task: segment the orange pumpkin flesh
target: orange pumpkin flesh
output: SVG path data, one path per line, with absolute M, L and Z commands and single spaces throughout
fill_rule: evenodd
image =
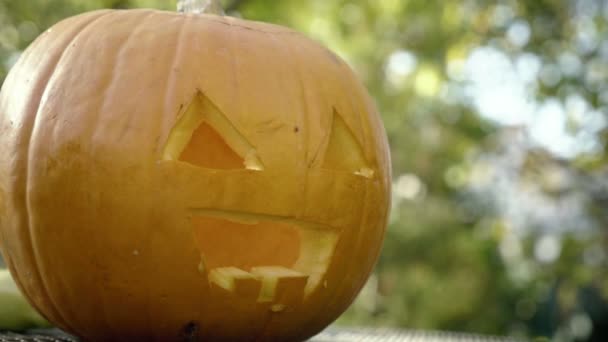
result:
M 283 27 L 209 15 L 190 15 L 148 10 L 92 12 L 64 20 L 43 34 L 29 47 L 11 71 L 0 92 L 0 241 L 3 255 L 19 285 L 34 306 L 53 323 L 89 341 L 276 340 L 302 340 L 327 326 L 350 304 L 368 276 L 379 254 L 389 207 L 390 164 L 384 130 L 369 96 L 347 65 L 324 48 L 297 33 Z

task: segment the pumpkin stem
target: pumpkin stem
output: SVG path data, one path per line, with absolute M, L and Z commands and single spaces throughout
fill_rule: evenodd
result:
M 206 14 L 224 15 L 225 14 L 219 0 L 178 0 L 177 4 L 177 8 L 179 12 L 185 13 Z

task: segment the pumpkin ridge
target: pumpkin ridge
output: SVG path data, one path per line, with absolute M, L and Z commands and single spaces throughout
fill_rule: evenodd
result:
M 367 209 L 370 205 L 370 193 L 369 189 L 370 185 L 366 184 L 364 188 L 364 200 L 363 209 L 360 213 L 360 223 L 359 228 L 355 235 L 356 237 L 355 243 L 353 249 L 360 251 L 362 246 L 367 241 L 365 240 L 367 229 L 368 229 L 365 225 L 366 219 L 369 214 L 369 210 Z M 346 273 L 346 277 L 353 277 L 357 276 L 357 271 L 354 265 L 358 263 L 352 263 L 348 265 L 349 270 Z M 358 289 L 346 300 L 346 304 L 349 306 L 366 283 L 362 282 Z M 336 295 L 333 302 L 340 300 L 344 301 L 344 295 L 343 298 L 339 298 Z M 370 265 L 368 272 L 372 270 L 376 263 Z M 340 289 L 339 293 L 344 293 L 342 289 Z M 346 282 L 342 285 L 346 287 Z M 333 304 L 332 307 L 336 307 Z M 367 248 L 362 248 L 365 250 Z
M 167 78 L 166 83 L 165 96 L 163 100 L 163 109 L 166 113 L 167 109 L 167 104 L 169 101 L 170 96 L 174 96 L 174 92 L 172 91 L 175 87 L 177 80 L 172 71 L 179 65 L 179 61 L 178 57 L 181 56 L 180 50 L 182 50 L 185 33 L 185 28 L 187 21 L 182 21 L 178 36 L 177 41 L 176 47 L 174 51 L 174 54 L 169 64 L 169 69 L 167 72 Z M 161 139 L 157 139 L 157 149 L 162 155 L 165 143 L 161 143 Z M 161 132 L 163 127 L 163 120 L 158 120 L 159 124 L 158 125 L 157 132 Z M 183 104 L 177 112 L 179 114 L 182 108 L 186 108 L 187 104 Z M 170 135 L 170 130 L 166 138 L 168 139 Z M 163 115 L 167 117 L 169 115 Z
M 142 18 L 140 22 L 134 27 L 132 29 L 122 43 L 116 54 L 113 67 L 121 60 L 121 57 L 128 46 L 131 40 L 137 37 L 136 33 L 139 28 L 142 27 L 146 20 L 154 14 L 154 12 L 149 12 L 146 16 Z M 101 97 L 103 102 L 100 107 L 100 112 L 103 113 L 105 108 L 107 104 L 108 93 L 112 88 L 112 86 L 115 82 L 118 75 L 118 72 L 113 72 L 109 81 L 107 85 L 104 90 L 104 93 Z M 74 40 L 78 38 L 75 36 Z M 127 13 L 125 12 L 118 12 L 121 13 Z M 86 27 L 82 30 L 86 29 Z
M 23 187 L 24 192 L 25 226 L 28 228 L 24 231 L 27 236 L 27 247 L 30 253 L 33 257 L 33 261 L 32 265 L 37 282 L 41 283 L 41 294 L 50 305 L 48 307 L 52 312 L 55 319 L 59 318 L 58 325 L 71 328 L 71 326 L 59 310 L 55 301 L 49 293 L 46 281 L 39 261 L 40 257 L 33 238 L 31 223 L 32 219 L 32 214 L 29 191 L 29 187 L 31 174 L 30 161 L 32 155 L 31 151 L 32 147 L 31 141 L 36 129 L 42 102 L 45 98 L 49 89 L 48 87 L 58 66 L 68 50 L 70 45 L 83 33 L 85 29 L 90 28 L 92 24 L 109 15 L 112 11 L 98 11 L 99 15 L 84 23 L 80 26 L 73 37 L 66 39 L 65 46 L 55 59 L 49 62 L 49 70 L 39 79 L 43 84 L 36 85 L 42 88 L 39 98 L 35 99 L 36 107 L 36 111 L 28 122 L 30 127 L 23 128 L 26 136 L 22 138 L 26 143 L 24 150 L 26 151 L 23 166 L 25 177 Z M 40 306 L 35 302 L 34 307 L 38 308 Z
M 238 40 L 237 31 L 230 29 L 230 41 L 226 45 L 229 50 L 229 55 L 231 58 L 230 62 L 231 66 L 232 75 L 231 75 L 234 86 L 234 90 L 235 102 L 239 105 L 237 105 L 239 116 L 239 120 L 243 115 L 240 96 L 241 96 L 241 87 L 239 87 L 239 79 L 237 70 L 238 62 L 238 53 L 236 52 L 236 48 L 238 45 Z M 225 17 L 222 17 L 217 20 L 211 20 L 228 26 L 233 27 L 232 23 L 227 22 Z
M 119 65 L 125 51 L 129 46 L 130 42 L 137 37 L 138 30 L 157 12 L 154 11 L 150 11 L 144 15 L 139 21 L 130 31 L 120 44 L 120 46 L 114 55 L 113 68 L 114 70 L 118 64 Z M 108 96 L 116 82 L 119 73 L 113 72 L 107 83 L 103 88 L 104 92 L 101 96 L 101 103 L 99 111 L 100 114 L 104 113 L 107 105 L 109 96 Z M 107 330 L 112 330 L 111 325 L 107 319 L 108 315 L 103 304 L 98 308 L 101 311 L 98 317 Z M 130 13 L 120 10 L 118 11 L 111 11 L 115 14 L 124 14 L 125 17 Z M 148 320 L 150 322 L 150 313 L 146 310 Z M 80 31 L 82 32 L 88 27 L 85 27 Z M 89 27 L 95 23 L 91 22 L 89 26 Z M 98 121 L 104 121 L 98 117 Z M 74 40 L 78 39 L 74 36 Z M 98 127 L 96 124 L 94 127 Z
M 274 48 L 277 52 L 278 53 L 285 54 L 284 50 L 287 50 L 282 47 L 282 45 L 280 41 L 279 42 L 276 36 L 271 34 L 269 32 L 265 32 L 268 39 L 272 42 L 275 47 Z M 281 112 L 281 117 L 286 118 L 282 121 L 284 122 L 289 122 L 289 112 L 291 111 L 285 110 Z M 293 106 L 289 106 L 287 107 L 294 108 Z M 297 130 L 300 130 L 299 126 Z
M 290 61 L 293 61 L 292 66 L 297 79 L 297 83 L 299 86 L 299 98 L 302 103 L 301 106 L 294 106 L 294 108 L 300 107 L 304 109 L 300 113 L 298 126 L 299 126 L 302 133 L 297 141 L 299 148 L 305 148 L 305 153 L 304 158 L 301 159 L 303 163 L 303 172 L 306 173 L 309 167 L 308 159 L 309 149 L 306 118 L 309 118 L 309 110 L 310 110 L 306 96 L 306 86 L 303 81 L 302 76 L 302 63 L 298 53 L 294 51 L 293 44 L 286 44 L 289 55 L 291 55 Z M 310 317 L 310 318 L 302 323 L 303 330 L 306 331 L 310 323 L 315 321 L 316 316 L 324 311 L 326 306 L 322 305 Z M 300 177 L 302 181 L 301 185 L 302 193 L 308 193 L 308 176 Z M 339 287 L 335 287 L 333 292 L 329 294 L 329 298 L 336 297 Z M 273 319 L 269 319 L 267 322 L 263 331 L 267 330 Z M 264 335 L 259 335 L 256 339 L 256 341 L 263 340 Z M 332 268 L 333 262 L 328 265 L 327 273 Z M 307 203 L 303 203 L 301 207 L 308 207 Z M 324 96 L 325 91 L 321 92 Z M 325 274 L 322 279 L 327 277 Z M 303 197 L 305 202 L 307 200 Z
M 301 105 L 299 106 L 293 106 L 293 108 L 302 108 L 302 110 L 295 113 L 297 125 L 301 133 L 296 141 L 297 146 L 296 150 L 300 150 L 304 151 L 304 156 L 301 160 L 302 165 L 298 165 L 300 170 L 301 170 L 298 175 L 302 182 L 300 185 L 302 193 L 307 193 L 307 177 L 301 173 L 306 173 L 308 168 L 307 164 L 308 146 L 308 130 L 306 118 L 308 117 L 310 110 L 306 96 L 307 94 L 305 86 L 302 79 L 302 70 L 300 61 L 297 56 L 299 55 L 293 50 L 293 44 L 289 43 L 290 44 L 285 44 L 287 53 L 290 57 L 289 60 L 293 61 L 292 68 L 299 88 L 298 95 Z
M 381 160 L 377 154 L 377 152 L 369 141 L 378 138 L 387 141 L 387 140 L 382 123 L 378 123 L 381 126 L 379 131 L 377 127 L 377 122 L 371 118 L 365 115 L 365 112 L 371 112 L 378 113 L 379 111 L 376 105 L 365 91 L 365 89 L 359 86 L 354 90 L 365 97 L 359 99 L 358 97 L 359 105 L 353 103 L 353 108 L 358 108 L 359 115 L 362 126 L 363 134 L 362 138 L 363 140 L 362 145 L 364 147 L 364 152 L 370 163 L 374 164 L 374 166 L 378 171 L 385 166 L 380 164 Z M 358 76 L 342 66 L 345 72 L 349 74 L 352 82 L 356 82 L 360 84 L 360 80 Z M 351 103 L 354 101 L 351 97 Z M 388 179 L 391 179 L 390 174 L 389 175 Z

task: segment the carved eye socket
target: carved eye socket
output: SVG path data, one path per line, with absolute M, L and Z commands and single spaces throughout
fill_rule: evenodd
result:
M 163 160 L 176 160 L 200 167 L 211 169 L 238 169 L 263 170 L 264 166 L 258 156 L 256 150 L 211 100 L 199 91 L 190 103 L 180 115 L 170 134 L 163 151 Z M 325 169 L 352 173 L 367 178 L 373 178 L 374 172 L 364 156 L 362 147 L 341 116 L 334 111 L 332 119 L 331 129 L 326 146 L 324 158 L 321 167 Z
M 347 172 L 351 172 L 363 177 L 372 178 L 374 174 L 373 170 L 369 165 L 365 157 L 361 146 L 353 133 L 343 120 L 341 116 L 334 111 L 331 131 L 328 142 L 322 168 Z
M 213 169 L 237 169 L 264 170 L 263 165 L 258 157 L 255 149 L 237 130 L 217 106 L 199 91 L 188 106 L 182 113 L 171 131 L 167 142 L 163 150 L 163 160 L 179 160 L 199 167 Z

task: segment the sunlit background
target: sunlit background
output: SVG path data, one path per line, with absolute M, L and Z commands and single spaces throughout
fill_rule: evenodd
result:
M 555 341 L 608 341 L 608 233 L 608 168 L 605 148 L 608 136 L 608 0 L 477 0 L 449 1 L 403 0 L 236 0 L 223 2 L 229 15 L 290 26 L 318 40 L 334 50 L 356 70 L 376 100 L 388 132 L 392 150 L 394 182 L 393 208 L 383 254 L 367 286 L 338 324 L 460 331 L 526 337 L 544 336 Z M 173 0 L 0 0 L 0 82 L 23 50 L 44 29 L 66 16 L 97 8 L 151 7 L 174 10 Z

